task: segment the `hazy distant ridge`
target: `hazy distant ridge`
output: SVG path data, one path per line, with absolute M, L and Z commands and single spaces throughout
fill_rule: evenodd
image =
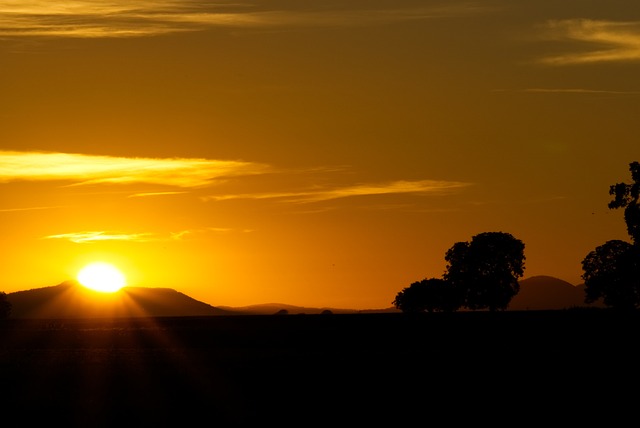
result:
M 512 300 L 507 310 L 545 310 L 568 309 L 578 307 L 600 307 L 603 305 L 597 304 L 587 305 L 584 301 L 585 293 L 583 284 L 575 285 L 554 277 L 541 275 L 531 277 L 520 281 L 520 291 Z
M 11 318 L 40 318 L 53 319 L 76 318 L 131 317 L 202 316 L 230 315 L 317 314 L 326 313 L 339 314 L 401 312 L 393 307 L 366 309 L 368 310 L 304 307 L 280 303 L 257 304 L 242 307 L 214 306 L 197 300 L 170 288 L 136 287 L 125 287 L 116 293 L 110 294 L 99 293 L 89 290 L 73 281 L 67 281 L 59 285 L 9 293 L 7 297 L 12 306 Z M 584 285 L 576 286 L 560 279 L 549 276 L 535 276 L 520 281 L 520 291 L 510 303 L 508 310 L 556 310 L 580 307 L 600 307 L 603 305 L 585 305 L 584 300 Z
M 552 310 L 569 309 L 579 307 L 601 307 L 601 305 L 588 305 L 584 303 L 584 285 L 574 285 L 566 281 L 550 276 L 539 275 L 531 277 L 520 281 L 520 291 L 510 303 L 508 310 Z M 219 306 L 219 308 L 234 312 L 239 312 L 247 314 L 274 314 L 281 313 L 296 314 L 316 314 L 328 311 L 335 313 L 366 313 L 401 312 L 392 306 L 384 308 L 375 308 L 363 310 L 349 309 L 319 308 L 295 306 L 281 303 L 269 303 L 237 307 Z

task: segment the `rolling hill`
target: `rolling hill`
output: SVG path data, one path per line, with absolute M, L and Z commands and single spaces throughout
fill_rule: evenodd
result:
M 548 310 L 567 309 L 579 307 L 604 307 L 600 303 L 588 304 L 584 303 L 585 292 L 584 291 L 584 285 L 575 285 L 560 279 L 554 277 L 541 275 L 531 277 L 520 281 L 520 291 L 512 300 L 509 306 L 508 310 Z
M 229 312 L 199 301 L 181 293 L 169 288 L 125 287 L 115 293 L 101 293 L 90 290 L 73 281 L 66 281 L 58 285 L 15 292 L 7 294 L 7 299 L 12 305 L 10 317 L 15 318 L 65 319 L 72 318 L 142 317 L 183 316 L 198 316 L 227 315 Z

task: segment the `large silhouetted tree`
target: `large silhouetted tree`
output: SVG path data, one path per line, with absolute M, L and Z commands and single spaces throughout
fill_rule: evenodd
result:
M 431 312 L 441 311 L 446 312 L 452 312 L 458 310 L 461 304 L 460 299 L 455 296 L 455 290 L 448 282 L 441 278 L 430 278 L 412 283 L 409 287 L 405 288 L 397 294 L 393 304 L 396 308 L 406 313 Z
M 485 232 L 474 236 L 470 242 L 456 242 L 447 252 L 445 258 L 447 265 L 444 279 L 456 289 L 464 307 L 472 310 L 487 309 L 491 311 L 506 310 L 513 297 L 518 293 L 520 288 L 518 280 L 524 273 L 524 243 L 510 234 L 503 232 Z
M 582 262 L 583 273 L 582 277 L 585 282 L 585 303 L 593 303 L 601 299 L 605 305 L 614 309 L 625 310 L 634 309 L 640 306 L 640 247 L 621 240 L 610 240 L 589 253 Z
M 617 183 L 610 186 L 609 193 L 613 198 L 607 206 L 611 209 L 624 208 L 624 219 L 633 244 L 620 240 L 610 240 L 589 253 L 582 261 L 583 277 L 585 285 L 585 303 L 593 303 L 600 300 L 608 307 L 621 310 L 634 309 L 640 307 L 640 173 L 640 165 L 637 161 L 629 164 L 632 179 L 632 183 Z
M 11 310 L 12 306 L 10 302 L 8 301 L 7 296 L 5 292 L 0 292 L 0 319 L 4 319 L 9 317 Z
M 640 205 L 639 201 L 640 197 L 640 163 L 636 161 L 629 164 L 629 168 L 631 173 L 632 183 L 618 183 L 610 186 L 609 194 L 613 196 L 613 200 L 609 202 L 608 207 L 612 209 L 624 208 L 624 217 L 626 224 L 628 233 L 635 244 L 640 246 Z

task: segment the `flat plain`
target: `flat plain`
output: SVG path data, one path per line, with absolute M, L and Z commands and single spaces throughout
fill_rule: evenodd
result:
M 399 426 L 431 421 L 463 423 L 490 422 L 495 425 L 547 423 L 551 419 L 568 422 L 625 421 L 638 410 L 640 314 L 622 314 L 606 310 L 566 310 L 554 311 L 465 312 L 422 314 L 325 314 L 90 319 L 6 320 L 0 323 L 0 385 L 3 407 L 24 426 L 54 421 L 67 426 L 256 426 L 277 424 L 283 426 Z

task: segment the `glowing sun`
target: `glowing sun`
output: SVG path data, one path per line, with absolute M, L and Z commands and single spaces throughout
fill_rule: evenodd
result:
M 125 286 L 126 280 L 124 274 L 116 267 L 108 263 L 100 262 L 95 262 L 84 267 L 77 273 L 77 279 L 80 284 L 95 291 L 111 293 L 119 290 Z

